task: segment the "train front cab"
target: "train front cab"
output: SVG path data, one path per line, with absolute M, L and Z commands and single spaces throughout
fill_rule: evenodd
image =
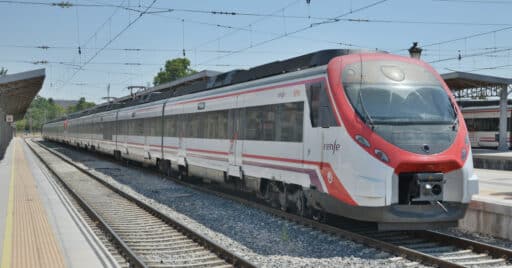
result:
M 339 154 L 331 154 L 331 165 L 336 178 L 341 182 L 341 192 L 348 193 L 342 198 L 330 194 L 312 193 L 314 200 L 321 200 L 327 211 L 365 221 L 378 222 L 381 229 L 419 229 L 431 226 L 454 225 L 464 214 L 472 195 L 478 192 L 478 181 L 473 172 L 471 149 L 465 124 L 460 111 L 443 80 L 430 66 L 418 60 L 385 54 L 356 54 L 335 58 L 328 64 L 328 76 L 332 100 L 341 128 L 327 130 L 336 133 L 327 143 L 341 141 Z

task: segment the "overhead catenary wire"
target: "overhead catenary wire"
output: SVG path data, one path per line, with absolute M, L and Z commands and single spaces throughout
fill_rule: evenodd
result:
M 133 25 L 142 18 L 145 14 L 145 12 L 141 12 L 143 13 L 140 13 L 138 17 L 137 17 L 129 23 L 119 32 L 112 38 L 102 47 L 98 50 L 86 61 L 82 64 L 81 64 L 79 69 L 78 69 L 72 74 L 70 78 L 66 80 L 66 81 L 61 87 L 65 86 L 66 84 L 74 78 L 79 71 L 97 57 L 100 53 L 120 36 Z M 158 0 L 153 0 L 150 5 L 146 8 L 146 12 L 154 3 Z
M 153 11 L 147 11 L 146 14 L 177 13 L 177 12 L 198 14 L 234 16 L 245 16 L 271 18 L 296 19 L 305 20 L 328 20 L 328 17 L 314 16 L 275 14 L 276 12 L 267 14 L 263 13 L 243 12 L 239 11 L 219 10 L 188 9 L 180 8 L 152 7 Z M 358 23 L 381 23 L 404 24 L 417 24 L 440 25 L 482 26 L 503 26 L 512 25 L 509 23 L 489 23 L 475 22 L 453 21 L 437 21 L 415 20 L 407 20 L 379 18 L 348 18 L 339 20 Z M 99 3 L 89 4 L 65 2 L 37 2 L 6 0 L 0 0 L 0 3 L 9 4 L 36 5 L 40 5 L 54 7 L 61 7 L 65 8 L 78 7 L 107 8 L 119 8 L 135 12 L 142 12 L 143 5 L 131 6 L 125 6 L 121 4 L 109 4 Z M 500 1 L 467 1 L 445 0 L 436 0 L 434 1 L 455 2 L 494 3 L 512 4 L 512 2 Z
M 104 51 L 134 52 L 182 52 L 182 48 L 158 48 L 128 47 L 126 48 L 105 48 Z M 76 50 L 76 47 L 72 46 L 60 46 L 38 45 L 12 45 L 7 44 L 3 45 L 0 45 L 0 48 L 12 48 L 27 49 L 50 50 Z M 190 49 L 184 49 L 188 52 L 215 53 L 230 53 L 235 50 L 215 49 L 204 49 L 200 50 Z M 259 54 L 281 54 L 285 52 L 289 52 L 291 50 L 253 50 L 246 53 Z M 95 50 L 101 49 L 98 47 L 81 47 L 82 51 Z M 298 54 L 303 51 L 297 51 Z
M 456 56 L 431 61 L 428 63 L 436 63 L 454 60 L 459 60 L 465 58 L 475 57 L 480 56 L 485 56 L 489 54 L 492 54 L 501 52 L 512 51 L 512 48 L 506 48 L 502 49 L 499 49 L 477 53 L 470 54 L 464 55 L 459 57 L 458 55 Z
M 227 57 L 234 54 L 240 53 L 246 50 L 272 42 L 286 37 L 318 26 L 332 23 L 336 23 L 340 21 L 339 19 L 346 16 L 377 6 L 389 0 L 379 0 L 350 11 L 324 21 L 312 23 L 308 25 L 286 33 L 274 37 L 254 44 L 250 46 L 239 49 L 232 53 L 230 53 L 206 60 L 206 61 L 199 63 L 204 64 L 212 61 Z

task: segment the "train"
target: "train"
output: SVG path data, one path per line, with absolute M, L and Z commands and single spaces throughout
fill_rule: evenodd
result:
M 206 77 L 195 82 L 171 82 L 167 88 L 160 86 L 141 95 L 134 94 L 116 102 L 109 103 L 44 124 L 42 132 L 45 139 L 111 155 L 116 158 L 136 161 L 157 167 L 163 172 L 179 179 L 200 178 L 204 182 L 234 189 L 242 195 L 253 196 L 275 207 L 318 220 L 333 215 L 377 224 L 380 230 L 424 229 L 434 226 L 454 226 L 464 214 L 472 195 L 478 192 L 478 178 L 473 172 L 472 153 L 467 129 L 461 112 L 447 85 L 433 68 L 421 60 L 375 51 L 333 49 L 316 52 L 243 70 L 235 70 Z
M 458 103 L 462 111 L 469 134 L 471 146 L 475 148 L 497 148 L 499 141 L 499 117 L 500 113 L 499 108 L 499 100 L 459 100 Z M 512 147 L 512 137 L 511 133 L 512 119 L 512 100 L 508 100 L 507 107 L 507 136 L 508 148 Z

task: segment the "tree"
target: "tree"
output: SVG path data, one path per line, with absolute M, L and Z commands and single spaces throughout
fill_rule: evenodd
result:
M 186 58 L 177 58 L 166 61 L 164 68 L 160 68 L 160 70 L 154 78 L 154 82 L 153 82 L 155 86 L 164 83 L 176 80 L 183 77 L 196 73 L 196 71 L 190 68 L 190 60 Z
M 0 76 L 5 76 L 6 75 L 8 70 L 3 67 L 1 67 L 0 70 Z
M 30 127 L 30 120 L 32 123 L 32 131 L 40 131 L 44 123 L 51 120 L 62 117 L 67 114 L 87 109 L 95 106 L 95 103 L 91 102 L 87 102 L 85 98 L 81 97 L 77 103 L 77 104 L 70 106 L 66 109 L 60 105 L 59 105 L 51 98 L 46 99 L 46 98 L 40 96 L 36 96 L 27 110 L 24 118 L 16 122 L 16 127 L 18 131 L 28 130 Z
M 61 106 L 55 103 L 54 103 L 52 99 L 47 99 L 40 96 L 36 96 L 29 107 L 26 113 L 24 118 L 16 122 L 16 127 L 18 131 L 22 131 L 30 128 L 29 123 L 31 119 L 32 123 L 32 127 L 33 131 L 40 131 L 42 126 L 45 122 L 56 118 L 61 117 L 65 114 L 65 109 Z
M 94 107 L 96 104 L 92 102 L 87 102 L 85 98 L 83 97 L 81 97 L 76 105 L 72 105 L 67 108 L 67 114 L 72 113 L 84 110 L 90 108 Z

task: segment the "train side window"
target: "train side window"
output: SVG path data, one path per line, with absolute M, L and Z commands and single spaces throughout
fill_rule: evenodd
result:
M 251 107 L 245 109 L 244 117 L 245 127 L 244 126 L 243 131 L 244 133 L 243 138 L 249 140 L 259 140 L 262 135 L 262 131 L 263 117 L 261 112 L 260 107 Z
M 259 139 L 262 140 L 271 141 L 276 140 L 275 133 L 276 135 L 276 110 L 277 106 L 275 105 L 268 105 L 262 107 L 263 113 L 263 118 L 261 126 L 262 126 L 262 132 L 263 136 Z
M 143 135 L 146 136 L 152 136 L 153 128 L 155 127 L 153 123 L 153 118 L 146 118 L 142 121 L 143 123 L 143 127 L 144 125 L 143 131 Z
M 176 121 L 176 116 L 172 115 L 168 116 L 166 116 L 164 122 L 165 126 L 164 127 L 164 136 L 169 137 L 176 137 L 177 135 L 177 131 L 176 126 L 177 128 Z
M 103 129 L 103 139 L 106 140 L 112 140 L 113 132 L 113 124 L 110 124 L 113 122 L 103 122 L 102 124 L 101 122 Z
M 186 131 L 186 137 L 193 138 L 197 138 L 199 135 L 199 121 L 198 114 L 188 114 L 187 117 L 188 117 L 186 122 L 187 126 Z
M 126 135 L 126 133 L 125 120 L 119 120 L 118 123 L 118 130 L 117 128 L 118 133 L 116 134 L 121 135 Z
M 197 132 L 197 138 L 206 138 L 207 136 L 206 130 L 207 118 L 207 114 L 206 112 L 202 112 L 197 114 L 198 127 Z
M 310 111 L 310 118 L 312 127 L 323 127 L 338 126 L 337 122 L 336 122 L 330 100 L 326 91 L 327 90 L 324 81 L 320 82 L 312 83 L 306 85 L 306 92 L 308 100 Z
M 228 110 L 218 111 L 217 124 L 217 136 L 215 136 L 219 139 L 227 139 L 228 137 L 227 133 L 228 125 Z
M 303 118 L 304 102 L 296 102 L 294 103 L 286 103 L 278 105 L 278 110 L 279 120 L 277 121 L 276 132 L 276 136 L 277 140 L 281 141 L 294 142 L 301 142 L 303 133 Z
M 204 127 L 205 137 L 209 139 L 216 139 L 219 126 L 218 125 L 218 119 L 219 113 L 215 111 L 213 112 L 208 112 L 204 114 L 204 116 L 206 120 Z

